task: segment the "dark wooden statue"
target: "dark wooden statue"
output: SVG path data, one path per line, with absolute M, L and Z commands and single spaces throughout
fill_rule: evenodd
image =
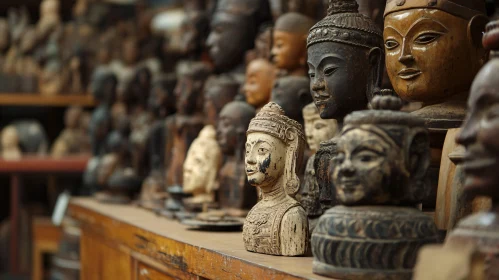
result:
M 194 64 L 181 75 L 175 89 L 176 102 L 177 113 L 175 114 L 173 123 L 170 129 L 173 136 L 173 148 L 171 156 L 168 160 L 170 164 L 167 173 L 167 186 L 178 185 L 182 185 L 183 164 L 188 150 L 191 144 L 198 135 L 205 123 L 203 112 L 204 98 L 204 94 L 203 90 L 206 81 L 211 72 L 209 67 L 203 63 L 199 62 Z
M 329 0 L 328 15 L 311 29 L 307 40 L 310 87 L 314 101 L 322 119 L 336 119 L 341 130 L 344 116 L 354 111 L 366 109 L 369 101 L 382 84 L 384 55 L 382 32 L 376 24 L 368 17 L 358 13 L 358 3 L 353 0 Z M 314 165 L 319 186 L 321 190 L 321 200 L 326 204 L 334 200 L 334 197 L 326 197 L 333 193 L 327 189 L 329 177 L 328 172 L 330 159 L 335 150 L 335 144 L 332 140 L 319 147 Z
M 203 110 L 206 117 L 205 124 L 216 126 L 219 118 L 219 114 L 224 106 L 228 103 L 234 100 L 234 99 L 239 92 L 240 84 L 236 80 L 231 77 L 227 75 L 212 76 L 206 83 L 204 93 L 204 106 Z
M 287 116 L 303 125 L 303 116 L 302 111 L 305 106 L 312 102 L 312 98 L 310 94 L 309 79 L 305 77 L 295 76 L 288 76 L 275 80 L 272 92 L 271 101 L 279 105 L 285 111 Z
M 210 56 L 214 63 L 216 70 L 220 73 L 231 72 L 239 76 L 243 81 L 244 65 L 244 56 L 245 52 L 253 48 L 255 39 L 260 25 L 263 23 L 271 20 L 271 15 L 268 0 L 222 0 L 217 3 L 216 10 L 212 18 L 211 25 L 212 29 L 207 41 Z
M 244 159 L 244 154 L 246 139 L 246 131 L 252 118 L 255 116 L 255 109 L 251 106 L 244 102 L 239 101 L 235 101 L 225 105 L 220 113 L 219 120 L 217 124 L 217 140 L 222 152 L 225 157 L 225 161 L 218 175 L 219 185 L 219 199 L 220 207 L 228 212 L 232 216 L 240 216 L 245 214 L 257 201 L 257 194 L 256 189 L 249 184 L 246 178 Z
M 313 26 L 315 21 L 308 17 L 298 13 L 287 13 L 280 16 L 277 20 L 274 29 L 273 37 L 272 60 L 277 69 L 281 70 L 283 75 L 302 76 L 306 76 L 306 65 L 307 55 L 306 42 L 309 29 Z
M 314 273 L 341 279 L 410 279 L 419 248 L 425 244 L 438 242 L 438 231 L 431 217 L 416 209 L 415 205 L 420 202 L 430 159 L 428 132 L 424 125 L 424 121 L 408 113 L 398 112 L 403 103 L 397 97 L 386 96 L 374 98 L 372 102 L 373 110 L 355 112 L 347 116 L 341 134 L 337 140 L 337 147 L 330 173 L 338 205 L 332 208 L 322 215 L 312 235 L 312 250 L 314 257 Z
M 489 24 L 484 41 L 484 45 L 492 50 L 491 59 L 479 72 L 473 83 L 468 103 L 469 111 L 467 118 L 456 139 L 459 144 L 465 146 L 466 152 L 463 165 L 465 175 L 464 190 L 469 196 L 484 196 L 490 198 L 493 204 L 489 211 L 477 213 L 469 216 L 460 221 L 455 229 L 448 235 L 445 245 L 451 247 L 470 243 L 476 246 L 478 251 L 485 254 L 484 279 L 497 279 L 499 275 L 499 190 L 498 186 L 499 182 L 498 168 L 499 156 L 499 124 L 498 120 L 499 108 L 499 94 L 498 90 L 499 82 L 498 72 L 499 66 L 499 58 L 496 53 L 499 48 L 499 40 L 497 22 Z

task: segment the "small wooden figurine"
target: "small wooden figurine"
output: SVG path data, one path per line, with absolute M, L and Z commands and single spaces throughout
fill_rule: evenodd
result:
M 240 84 L 236 80 L 231 77 L 227 75 L 212 76 L 206 83 L 204 93 L 204 106 L 203 111 L 206 117 L 206 124 L 209 125 L 216 126 L 219 118 L 219 114 L 223 107 L 228 103 L 234 100 L 234 99 L 239 93 Z
M 262 108 L 262 109 L 250 123 L 247 133 L 246 152 L 246 171 L 249 183 L 261 190 L 262 199 L 250 210 L 243 227 L 243 239 L 246 250 L 254 252 L 272 255 L 293 256 L 303 255 L 307 252 L 309 244 L 309 234 L 307 214 L 301 205 L 293 197 L 299 189 L 299 180 L 296 172 L 301 164 L 305 140 L 301 125 L 295 121 L 285 116 L 284 111 L 276 104 L 271 102 Z
M 1 158 L 5 160 L 17 160 L 21 159 L 22 155 L 21 150 L 19 146 L 19 136 L 17 130 L 14 126 L 6 126 L 1 132 Z
M 246 70 L 246 79 L 243 88 L 247 102 L 258 110 L 262 108 L 266 104 L 270 101 L 271 94 L 273 85 L 274 79 L 275 70 L 273 65 L 267 60 L 263 59 L 256 59 L 251 61 Z
M 217 177 L 218 172 L 221 165 L 222 155 L 216 139 L 216 129 L 212 126 L 207 124 L 201 131 L 190 147 L 185 160 L 183 168 L 183 191 L 188 194 L 192 194 L 194 197 L 185 199 L 185 204 L 191 209 L 202 209 L 204 205 L 208 205 L 215 202 L 215 192 L 218 188 Z
M 273 35 L 272 60 L 278 70 L 284 71 L 283 75 L 302 76 L 306 76 L 307 54 L 306 43 L 308 31 L 314 24 L 314 20 L 299 13 L 293 12 L 281 15 L 276 22 Z
M 423 213 L 415 207 L 422 197 L 421 189 L 423 189 L 430 160 L 428 132 L 424 125 L 424 121 L 408 113 L 398 112 L 403 103 L 397 97 L 374 97 L 372 105 L 375 110 L 358 111 L 347 116 L 340 136 L 337 141 L 337 150 L 333 160 L 331 174 L 338 205 L 345 205 L 332 207 L 321 216 L 312 235 L 312 250 L 314 257 L 314 273 L 341 279 L 410 279 L 418 250 L 422 245 L 438 242 L 438 231 L 431 217 Z
M 58 137 L 53 144 L 51 154 L 55 157 L 60 157 L 68 155 L 81 154 L 90 153 L 90 147 L 88 147 L 89 140 L 87 140 L 88 136 L 86 131 L 82 128 L 82 122 L 83 112 L 82 108 L 76 106 L 72 106 L 66 110 L 65 117 L 65 128 Z
M 315 160 L 315 154 L 319 148 L 321 142 L 329 140 L 334 137 L 337 132 L 337 124 L 336 120 L 327 120 L 321 119 L 317 107 L 312 102 L 302 110 L 303 114 L 306 139 L 310 150 L 313 155 L 308 159 L 305 170 L 305 175 L 299 191 L 296 198 L 304 208 L 306 210 L 309 220 L 310 233 L 311 231 L 312 233 L 319 218 L 328 207 L 323 207 L 320 202 L 320 191 L 315 174 L 314 162 Z

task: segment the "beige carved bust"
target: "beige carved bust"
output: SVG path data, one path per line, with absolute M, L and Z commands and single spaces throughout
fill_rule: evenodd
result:
M 321 142 L 329 140 L 334 137 L 338 129 L 338 125 L 336 120 L 332 119 L 322 119 L 317 108 L 314 103 L 312 103 L 304 107 L 302 111 L 304 120 L 305 132 L 307 143 L 311 151 L 315 153 L 318 149 Z
M 20 159 L 22 155 L 19 146 L 19 138 L 17 130 L 14 126 L 7 126 L 2 130 L 1 135 L 1 158 L 8 160 L 16 160 Z
M 215 191 L 218 187 L 217 180 L 217 174 L 221 164 L 221 151 L 216 139 L 216 131 L 214 127 L 210 125 L 206 125 L 201 131 L 198 137 L 193 142 L 187 154 L 187 156 L 183 166 L 183 192 L 192 194 L 194 196 L 185 202 L 191 205 L 202 205 L 214 202 L 214 197 Z
M 296 173 L 302 160 L 305 139 L 301 124 L 285 116 L 283 109 L 278 105 L 272 102 L 264 106 L 250 123 L 247 133 L 245 165 L 248 181 L 251 185 L 260 188 L 262 199 L 250 210 L 243 227 L 243 239 L 246 250 L 270 255 L 297 256 L 305 254 L 309 246 L 308 227 L 307 215 L 303 207 L 292 197 L 296 194 L 299 188 L 299 180 Z

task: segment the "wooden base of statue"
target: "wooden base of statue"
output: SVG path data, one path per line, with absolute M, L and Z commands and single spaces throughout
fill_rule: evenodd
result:
M 470 244 L 476 246 L 478 252 L 484 254 L 485 258 L 485 279 L 499 279 L 499 211 L 493 212 L 485 212 L 474 214 L 460 221 L 456 228 L 449 234 L 445 242 L 445 246 L 458 246 L 464 244 Z
M 377 206 L 363 207 L 352 207 L 338 206 L 328 210 L 320 219 L 312 236 L 312 249 L 314 257 L 313 271 L 317 274 L 340 279 L 370 280 L 383 279 L 411 279 L 413 268 L 415 264 L 418 251 L 423 245 L 438 242 L 438 231 L 431 217 L 424 214 L 416 209 L 404 207 Z

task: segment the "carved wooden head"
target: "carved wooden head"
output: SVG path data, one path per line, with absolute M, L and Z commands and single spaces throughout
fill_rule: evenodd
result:
M 305 107 L 302 111 L 304 120 L 305 133 L 308 145 L 311 151 L 315 153 L 319 148 L 321 142 L 326 141 L 334 137 L 337 131 L 338 126 L 336 120 L 331 119 L 329 120 L 320 118 L 319 112 L 315 104 L 311 103 Z
M 302 124 L 303 120 L 302 109 L 312 101 L 309 88 L 309 78 L 298 76 L 287 76 L 277 79 L 274 83 L 272 91 L 271 101 L 279 105 L 285 112 L 288 117 Z
M 246 98 L 246 100 L 248 103 L 256 108 L 260 108 L 270 101 L 271 92 L 274 80 L 274 74 L 275 70 L 273 65 L 268 61 L 264 59 L 256 59 L 251 61 L 246 70 L 246 79 L 243 88 Z
M 223 153 L 227 155 L 233 155 L 239 147 L 243 147 L 246 142 L 246 133 L 251 119 L 255 117 L 255 109 L 245 102 L 239 101 L 233 101 L 224 106 L 220 113 L 218 122 L 217 123 L 217 141 Z
M 372 104 L 381 104 L 380 110 L 361 111 L 350 114 L 345 120 L 345 125 L 338 140 L 337 149 L 337 154 L 333 159 L 331 176 L 336 190 L 336 196 L 340 204 L 351 205 L 370 205 L 374 204 L 389 205 L 408 203 L 416 203 L 424 191 L 424 182 L 429 164 L 429 138 L 423 120 L 409 114 L 390 110 L 390 109 L 399 110 L 402 104 L 389 108 L 395 102 L 379 100 L 386 97 L 376 97 Z
M 405 100 L 423 102 L 429 104 L 442 102 L 453 96 L 468 91 L 474 77 L 485 61 L 486 54 L 481 44 L 482 33 L 488 20 L 485 16 L 484 1 L 426 0 L 406 1 L 394 0 L 388 1 L 385 13 L 384 37 L 386 57 L 386 66 L 389 78 L 397 94 Z
M 216 77 L 211 77 L 206 83 L 204 91 L 204 105 L 203 110 L 206 117 L 206 124 L 216 125 L 219 117 L 219 113 L 226 104 L 234 100 L 235 96 L 239 93 L 239 89 L 240 85 L 238 81 L 228 76 L 221 75 Z
M 336 119 L 341 120 L 349 113 L 356 110 L 362 110 L 366 108 L 376 89 L 381 86 L 383 73 L 384 55 L 381 30 L 370 18 L 358 12 L 358 5 L 355 0 L 330 0 L 330 7 L 328 11 L 328 15 L 310 30 L 308 38 L 308 61 L 310 81 L 310 86 L 315 103 L 319 110 L 322 118 L 327 119 Z

